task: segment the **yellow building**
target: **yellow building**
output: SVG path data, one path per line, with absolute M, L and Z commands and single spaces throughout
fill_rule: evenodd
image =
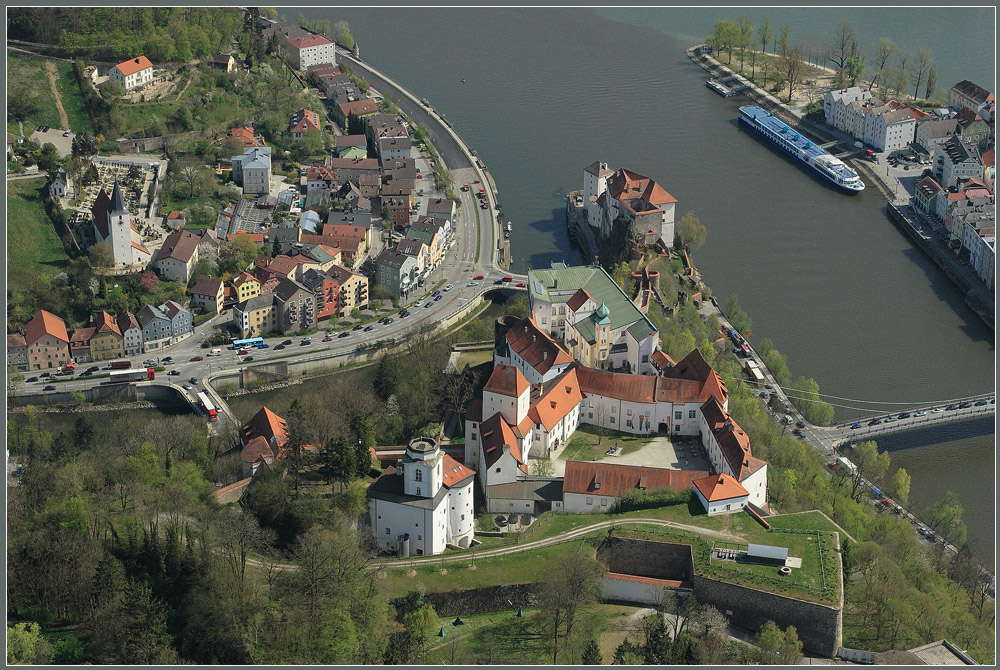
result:
M 102 311 L 94 320 L 95 332 L 90 341 L 91 357 L 94 361 L 109 360 L 125 357 L 124 339 L 115 320 L 107 313 Z
M 257 296 L 245 302 L 240 303 L 234 307 L 233 322 L 239 328 L 243 338 L 264 336 L 264 334 L 278 330 L 278 311 L 274 306 L 274 300 L 272 294 Z
M 570 346 L 570 353 L 576 360 L 589 367 L 603 368 L 610 354 L 610 324 L 609 311 L 605 304 L 601 303 L 591 315 L 572 325 L 572 331 L 569 335 L 568 342 Z
M 254 276 L 246 272 L 241 272 L 232 278 L 230 283 L 236 294 L 236 299 L 239 304 L 251 298 L 261 295 L 261 284 Z

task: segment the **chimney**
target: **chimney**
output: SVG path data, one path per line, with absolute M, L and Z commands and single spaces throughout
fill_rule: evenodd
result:
M 556 289 L 558 288 L 558 279 L 554 279 L 554 281 L 553 288 Z
M 532 342 L 534 343 L 536 340 L 536 335 L 533 334 L 532 337 Z
M 547 351 L 546 351 L 544 352 L 543 353 L 543 361 L 547 360 Z

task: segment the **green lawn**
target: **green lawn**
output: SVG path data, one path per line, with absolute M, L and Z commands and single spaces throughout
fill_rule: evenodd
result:
M 23 290 L 34 282 L 38 274 L 44 272 L 52 276 L 63 270 L 69 259 L 50 219 L 44 210 L 43 197 L 46 181 L 43 176 L 35 179 L 8 181 L 7 212 L 8 277 L 13 289 Z
M 28 87 L 35 92 L 37 104 L 35 109 L 24 122 L 25 137 L 29 137 L 39 125 L 48 125 L 55 129 L 61 126 L 58 112 L 44 65 L 45 59 L 31 57 L 14 53 L 7 52 L 7 89 L 8 97 L 12 97 L 12 93 L 19 87 Z
M 457 364 L 457 369 L 462 370 L 468 365 L 474 367 L 483 363 L 493 360 L 493 352 L 491 348 L 490 350 L 480 351 L 463 352 Z
M 584 425 L 577 429 L 570 441 L 558 457 L 560 460 L 591 461 L 605 457 L 605 453 L 613 444 L 624 448 L 621 455 L 625 455 L 635 452 L 652 441 L 648 438 L 606 429 L 601 437 L 600 431 L 596 426 Z
M 83 132 L 93 134 L 93 130 L 77 80 L 71 63 L 57 62 L 59 76 L 57 80 L 57 86 L 63 106 L 70 124 L 70 128 L 76 133 Z

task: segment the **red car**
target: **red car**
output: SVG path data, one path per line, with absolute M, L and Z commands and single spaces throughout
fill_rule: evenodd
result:
M 423 175 L 421 174 L 417 174 L 417 179 L 423 179 Z
M 249 354 L 249 350 L 247 349 L 242 349 L 238 351 L 238 355 L 245 355 Z
M 828 461 L 827 466 L 832 469 L 835 468 L 836 464 L 835 462 L 829 462 Z
M 512 280 L 514 279 L 510 276 L 506 276 L 502 278 L 502 282 L 507 283 L 514 281 Z
M 190 359 L 191 362 L 203 361 L 205 359 L 201 356 L 196 356 Z
M 483 274 L 482 276 L 481 274 L 473 277 L 473 280 L 482 280 L 485 278 Z
M 515 285 L 518 287 L 522 288 L 526 288 L 526 283 L 523 282 L 519 282 Z
M 329 342 L 333 340 L 334 338 L 331 336 L 325 336 L 322 341 L 325 342 Z

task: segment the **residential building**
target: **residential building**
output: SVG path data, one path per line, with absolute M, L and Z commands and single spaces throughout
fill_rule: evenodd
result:
M 847 111 L 851 103 L 858 101 L 865 101 L 872 97 L 871 93 L 856 86 L 827 92 L 824 98 L 824 112 L 826 124 L 839 130 L 846 130 L 847 124 Z
M 7 336 L 7 364 L 20 371 L 28 371 L 28 362 L 27 345 L 23 334 L 19 333 L 9 333 Z M 70 342 L 72 345 L 72 337 Z
M 218 242 L 213 231 L 206 229 L 200 231 L 186 230 L 177 230 L 169 235 L 158 250 L 153 261 L 154 266 L 164 279 L 186 283 L 190 280 L 193 270 L 199 259 L 199 250 L 205 245 L 213 249 L 218 247 Z
M 244 271 L 231 278 L 230 283 L 234 290 L 236 300 L 241 303 L 251 298 L 261 294 L 261 283 L 252 275 Z
M 316 299 L 309 289 L 295 281 L 286 278 L 279 282 L 271 294 L 274 301 L 276 323 L 278 332 L 284 334 L 315 327 L 317 320 Z
M 454 200 L 443 198 L 434 198 L 427 201 L 427 216 L 446 220 L 451 223 L 455 223 L 456 206 Z
M 528 285 L 530 314 L 539 328 L 565 347 L 570 354 L 584 365 L 614 369 L 623 369 L 640 374 L 655 374 L 650 358 L 658 346 L 658 332 L 649 320 L 600 266 L 568 267 L 562 263 L 553 263 L 549 270 L 529 270 Z
M 411 188 L 416 180 L 417 173 L 415 159 L 383 159 L 382 164 L 382 171 L 383 181 L 387 184 L 393 182 L 401 181 L 410 182 Z
M 417 261 L 416 270 L 418 277 L 426 275 L 431 269 L 430 260 L 430 252 L 427 244 L 419 240 L 404 239 L 399 241 L 395 250 L 407 256 L 413 257 Z
M 242 464 L 244 477 L 254 477 L 261 467 L 268 469 L 288 456 L 287 444 L 288 440 L 288 422 L 265 406 L 246 424 L 241 427 L 239 452 Z M 304 445 L 306 451 L 316 451 L 316 445 Z
M 383 285 L 394 295 L 406 297 L 404 296 L 417 287 L 418 279 L 418 258 L 405 254 L 397 249 L 384 249 L 376 259 L 376 275 L 375 280 L 376 284 Z
M 444 226 L 435 218 L 421 217 L 418 221 L 412 223 L 406 234 L 405 240 L 420 241 L 427 245 L 428 253 L 429 270 L 437 267 L 443 259 L 446 249 L 445 233 Z
M 412 152 L 412 143 L 409 137 L 383 137 L 378 139 L 378 150 L 380 157 L 384 160 L 391 160 L 411 158 Z
M 353 309 L 365 309 L 369 303 L 369 278 L 365 275 L 340 265 L 334 265 L 326 270 L 327 274 L 339 283 L 338 310 L 341 315 L 350 314 Z
M 124 339 L 118 327 L 117 321 L 106 312 L 102 311 L 95 315 L 92 322 L 95 330 L 90 339 L 90 347 L 91 357 L 93 361 L 114 360 L 124 357 Z
M 158 307 L 159 311 L 170 321 L 170 325 L 172 344 L 184 339 L 193 333 L 193 318 L 191 313 L 174 300 L 169 300 Z
M 302 109 L 292 115 L 289 125 L 288 133 L 293 139 L 298 140 L 307 132 L 314 132 L 322 130 L 322 122 L 318 113 L 312 110 L 306 109 Z
M 626 465 L 598 462 L 567 461 L 563 481 L 562 510 L 579 513 L 610 512 L 625 493 L 637 490 L 671 489 L 677 492 L 691 488 L 699 479 L 709 475 L 707 471 L 687 470 L 676 470 L 633 465 Z
M 301 282 L 316 298 L 316 319 L 321 320 L 340 314 L 339 300 L 340 286 L 338 281 L 324 271 L 314 269 L 310 269 L 303 276 Z
M 885 104 L 881 99 L 874 97 L 862 100 L 856 100 L 848 104 L 843 114 L 844 120 L 843 122 L 844 126 L 843 131 L 848 133 L 857 140 L 864 140 L 865 129 L 867 113 L 871 109 L 882 106 Z
M 375 101 L 368 98 L 364 99 L 341 103 L 334 107 L 335 116 L 342 125 L 346 125 L 348 117 L 353 116 L 360 118 L 368 118 L 378 113 L 378 107 Z
M 274 301 L 272 293 L 266 293 L 249 299 L 233 307 L 233 323 L 240 331 L 242 338 L 257 337 L 273 332 L 277 332 L 277 313 L 274 306 Z
M 335 152 L 337 157 L 351 159 L 367 157 L 367 139 L 365 135 L 361 134 L 355 134 L 353 135 L 344 135 L 336 137 L 336 147 Z
M 366 158 L 331 158 L 328 162 L 328 166 L 335 170 L 339 177 L 341 183 L 348 181 L 353 181 L 358 184 L 358 179 L 361 174 L 371 174 L 378 177 L 380 173 L 378 160 Z
M 434 440 L 429 438 L 414 438 L 409 444 L 398 468 L 390 467 L 368 488 L 368 510 L 376 545 L 381 549 L 396 551 L 402 556 L 436 555 L 444 552 L 447 546 L 470 547 L 474 534 L 473 484 L 475 472 L 443 452 Z
M 995 286 L 995 227 L 992 234 L 982 234 L 986 231 L 976 231 L 981 234 L 972 235 L 968 244 L 970 265 L 989 289 L 993 290 Z M 968 227 L 972 228 L 971 223 Z
M 143 332 L 143 353 L 157 351 L 170 344 L 172 340 L 171 321 L 159 308 L 151 305 L 144 305 L 136 314 L 136 318 Z
M 307 169 L 306 178 L 307 194 L 310 194 L 317 190 L 339 190 L 339 178 L 336 172 L 330 168 L 325 166 L 311 166 Z
M 267 194 L 270 188 L 271 168 L 271 147 L 250 146 L 246 148 L 243 155 L 232 156 L 232 177 L 235 184 L 242 185 L 244 194 Z
M 170 211 L 166 218 L 166 226 L 172 231 L 180 230 L 186 226 L 186 216 L 184 211 Z
M 932 177 L 928 176 L 923 178 L 917 185 L 914 190 L 913 205 L 916 209 L 928 215 L 932 216 L 936 215 L 936 200 L 943 190 L 941 187 Z
M 981 118 L 972 110 L 968 108 L 963 108 L 956 114 L 955 119 L 959 124 L 963 143 L 978 146 L 991 135 L 991 125 Z
M 342 260 L 342 252 L 326 245 L 305 243 L 298 242 L 282 245 L 281 251 L 300 264 L 299 277 L 303 276 L 305 272 L 311 269 L 316 269 L 320 271 L 326 271 L 332 266 L 340 264 Z
M 928 154 L 933 154 L 935 147 L 945 142 L 952 137 L 961 133 L 961 127 L 956 119 L 937 119 L 928 117 L 916 125 L 915 134 L 915 143 L 925 150 Z
M 235 71 L 237 68 L 236 62 L 231 54 L 214 54 L 209 60 L 210 67 L 224 71 L 228 73 Z
M 289 51 L 292 57 L 292 64 L 300 70 L 305 71 L 314 65 L 323 64 L 329 64 L 336 65 L 335 43 L 324 35 L 314 34 L 286 39 L 285 43 L 290 47 Z
M 963 80 L 950 89 L 948 103 L 950 108 L 957 111 L 963 108 L 969 108 L 978 114 L 990 102 L 995 101 L 995 95 L 982 87 L 967 80 Z
M 232 128 L 230 131 L 231 136 L 236 137 L 244 143 L 245 148 L 258 147 L 267 147 L 266 143 L 261 135 L 257 134 L 252 126 Z
M 741 484 L 732 477 L 724 473 L 710 475 L 694 481 L 693 486 L 696 497 L 706 511 L 709 516 L 743 509 L 749 500 L 749 493 Z
M 192 297 L 191 302 L 192 306 L 201 307 L 204 313 L 221 312 L 223 308 L 224 284 L 221 279 L 209 278 L 201 278 L 187 291 Z
M 871 108 L 866 116 L 866 133 L 863 141 L 877 151 L 892 151 L 904 148 L 914 141 L 915 118 L 911 110 L 905 107 L 897 108 L 891 103 L 878 107 Z
M 71 360 L 75 363 L 83 363 L 92 361 L 90 345 L 90 340 L 96 331 L 96 327 L 90 326 L 72 330 L 68 332 L 70 339 L 69 343 L 70 355 Z
M 151 62 L 142 54 L 141 56 L 120 63 L 111 68 L 108 73 L 109 81 L 119 83 L 126 92 L 144 87 L 152 83 L 154 70 Z
M 412 182 L 402 181 L 397 180 L 383 185 L 381 191 L 381 200 L 383 208 L 387 208 L 391 216 L 394 227 L 404 227 L 409 224 L 412 210 Z
M 727 413 L 722 403 L 713 395 L 704 404 L 698 414 L 699 432 L 714 472 L 731 476 L 747 491 L 749 501 L 759 506 L 765 504 L 767 488 L 767 462 L 752 456 L 749 437 Z
M 964 144 L 960 137 L 953 136 L 935 148 L 932 160 L 932 175 L 941 186 L 945 188 L 955 186 L 962 180 L 981 177 L 983 172 L 982 163 L 979 152 L 975 147 Z
M 34 316 L 24 327 L 24 337 L 29 370 L 43 370 L 61 367 L 70 362 L 69 349 L 69 337 L 63 320 L 57 316 L 44 310 L 39 310 Z
M 381 193 L 382 182 L 378 174 L 373 172 L 365 172 L 358 175 L 356 182 L 360 193 L 364 197 L 370 199 L 377 198 Z M 412 182 L 410 191 L 412 191 Z
M 124 356 L 128 357 L 143 353 L 143 334 L 142 329 L 135 315 L 127 311 L 118 316 L 117 321 L 119 331 L 122 335 L 123 339 Z
M 75 193 L 72 180 L 67 174 L 64 168 L 60 167 L 57 172 L 55 177 L 49 187 L 49 193 L 52 198 L 72 198 Z
M 91 209 L 95 243 L 106 243 L 111 249 L 115 266 L 145 266 L 151 258 L 150 252 L 142 243 L 141 236 L 126 205 L 123 190 L 116 178 L 111 198 L 102 187 Z

